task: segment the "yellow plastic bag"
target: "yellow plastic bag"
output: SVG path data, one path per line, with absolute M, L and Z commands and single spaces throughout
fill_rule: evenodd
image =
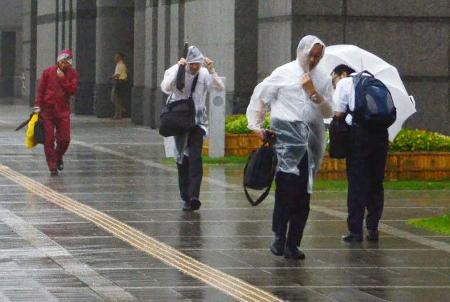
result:
M 34 131 L 35 125 L 39 118 L 39 117 L 38 113 L 34 113 L 29 122 L 26 136 L 26 148 L 32 148 L 36 146 L 37 145 L 34 140 Z

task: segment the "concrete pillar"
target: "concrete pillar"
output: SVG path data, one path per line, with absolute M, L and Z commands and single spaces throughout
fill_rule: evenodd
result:
M 134 28 L 134 0 L 97 0 L 96 39 L 96 65 L 94 104 L 94 111 L 97 117 L 111 117 L 113 113 L 113 106 L 110 100 L 111 77 L 114 72 L 115 65 L 113 57 L 116 52 L 121 52 L 125 54 L 125 62 L 129 70 L 130 78 L 132 79 L 133 70 Z
M 36 45 L 37 13 L 37 2 L 32 0 L 23 0 L 23 21 L 22 26 L 23 30 L 22 39 L 22 57 L 23 55 L 22 66 L 24 78 L 24 88 L 22 91 L 22 102 L 25 104 L 34 105 L 36 78 L 36 53 L 37 49 Z
M 132 90 L 131 117 L 132 121 L 137 124 L 143 124 L 143 113 L 144 91 L 146 79 L 145 69 L 146 53 L 145 43 L 146 35 L 146 0 L 135 0 L 134 30 L 134 80 L 133 79 L 134 84 Z
M 155 128 L 159 127 L 159 118 L 163 103 L 166 101 L 166 96 L 160 91 L 160 84 L 163 80 L 164 72 L 171 64 L 170 59 L 170 39 L 172 23 L 171 22 L 171 6 L 169 0 L 161 0 L 158 4 L 157 23 L 158 29 L 156 39 L 157 50 L 156 57 L 156 80 L 153 92 L 151 97 L 152 101 L 152 110 L 150 127 Z
M 247 1 L 235 1 L 235 20 L 234 39 L 235 43 L 234 64 L 234 89 L 233 102 L 227 102 L 227 112 L 245 112 L 247 106 L 254 89 L 257 83 L 258 73 L 258 0 L 249 0 Z
M 143 105 L 143 125 L 148 126 L 154 125 L 153 118 L 154 114 L 153 101 L 157 85 L 156 75 L 157 73 L 157 43 L 156 43 L 158 31 L 158 0 L 151 0 L 146 2 L 145 15 L 145 77 Z
M 143 109 L 143 124 L 152 128 L 156 128 L 159 123 L 159 117 L 162 104 L 165 100 L 165 97 L 160 90 L 160 82 L 162 81 L 164 70 L 171 64 L 170 60 L 170 47 L 171 43 L 170 39 L 172 27 L 170 23 L 171 17 L 171 8 L 170 1 L 164 0 L 152 0 L 147 2 L 146 11 L 146 30 L 145 43 L 146 47 L 145 52 L 145 83 Z M 181 1 L 176 5 L 181 5 Z
M 73 27 L 75 37 L 73 41 L 72 41 L 75 52 L 75 58 L 76 66 L 80 79 L 78 91 L 75 97 L 74 112 L 77 114 L 94 114 L 94 91 L 95 83 L 96 61 L 96 17 L 97 13 L 96 0 L 77 0 L 75 4 L 76 19 L 74 20 Z

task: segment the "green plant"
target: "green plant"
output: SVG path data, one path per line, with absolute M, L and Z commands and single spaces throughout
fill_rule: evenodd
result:
M 450 152 L 450 137 L 439 133 L 422 130 L 402 129 L 394 141 L 390 145 L 390 151 L 400 151 L 404 152 L 413 151 L 437 151 Z
M 390 143 L 390 151 L 412 152 L 421 151 L 435 151 L 450 152 L 450 137 L 439 133 L 415 129 L 402 129 L 397 136 L 394 142 Z M 248 127 L 248 122 L 245 115 L 239 114 L 241 115 L 230 115 L 226 117 L 226 133 L 235 134 L 247 134 L 252 132 Z M 264 128 L 269 128 L 270 122 L 270 117 L 266 115 L 264 123 Z M 329 135 L 327 130 L 327 144 L 329 141 Z
M 230 115 L 226 117 L 226 122 L 225 129 L 226 133 L 233 134 L 247 134 L 252 132 L 248 127 L 248 121 L 246 116 L 244 115 Z M 266 115 L 263 126 L 265 128 L 269 128 L 270 123 L 270 119 L 268 115 Z

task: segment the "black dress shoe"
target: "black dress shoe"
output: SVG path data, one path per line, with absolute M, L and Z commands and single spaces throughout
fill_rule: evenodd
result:
M 286 242 L 285 238 L 280 237 L 276 236 L 274 241 L 273 242 L 270 247 L 270 251 L 276 256 L 283 256 L 285 248 L 285 242 Z
M 58 161 L 57 164 L 57 168 L 60 172 L 61 171 L 64 169 L 64 163 L 62 159 Z
M 191 198 L 190 201 L 191 207 L 193 212 L 194 211 L 199 210 L 201 206 L 201 201 L 196 198 Z
M 372 241 L 375 242 L 379 240 L 379 234 L 378 230 L 369 230 L 367 235 L 366 238 L 368 241 Z
M 363 241 L 363 237 L 362 234 L 358 234 L 350 233 L 341 237 L 343 241 L 348 243 L 361 242 Z
M 50 173 L 51 176 L 58 176 L 58 170 L 51 170 Z
M 305 254 L 295 246 L 286 245 L 284 252 L 284 257 L 287 259 L 301 260 L 305 259 Z

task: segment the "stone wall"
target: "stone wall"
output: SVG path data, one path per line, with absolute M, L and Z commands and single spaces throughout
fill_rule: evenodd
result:
M 389 1 L 349 0 L 259 0 L 259 21 L 258 76 L 260 80 L 266 76 L 276 67 L 294 58 L 298 41 L 303 35 L 316 34 L 328 45 L 339 44 L 354 44 L 376 54 L 398 68 L 409 93 L 415 96 L 417 112 L 407 123 L 408 127 L 421 128 L 450 134 L 449 89 L 449 31 L 450 11 L 447 0 L 424 1 L 406 0 Z M 290 53 L 286 52 L 290 47 Z
M 449 133 L 449 27 L 450 13 L 447 0 L 420 1 L 416 0 L 378 1 L 362 0 L 103 0 L 24 0 L 23 62 L 27 85 L 26 93 L 28 100 L 32 100 L 35 83 L 43 68 L 54 63 L 57 51 L 64 46 L 73 48 L 81 81 L 75 104 L 75 112 L 82 114 L 95 114 L 100 117 L 112 116 L 112 106 L 109 100 L 110 76 L 114 69 L 113 55 L 117 50 L 126 53 L 126 62 L 131 72 L 133 85 L 131 93 L 131 117 L 134 122 L 156 128 L 158 124 L 160 109 L 165 99 L 159 88 L 165 70 L 176 62 L 181 55 L 184 42 L 196 45 L 216 62 L 216 71 L 227 78 L 228 112 L 244 112 L 254 86 L 275 68 L 293 59 L 299 39 L 306 34 L 314 34 L 323 39 L 326 44 L 355 44 L 378 55 L 397 67 L 410 94 L 415 96 L 418 112 L 407 123 L 408 127 L 415 127 Z
M 11 104 L 19 99 L 16 97 L 20 97 L 22 93 L 22 19 L 23 21 L 22 12 L 23 8 L 22 1 L 12 0 L 5 0 L 0 3 L 2 4 L 0 12 L 0 96 L 2 99 L 2 103 Z

